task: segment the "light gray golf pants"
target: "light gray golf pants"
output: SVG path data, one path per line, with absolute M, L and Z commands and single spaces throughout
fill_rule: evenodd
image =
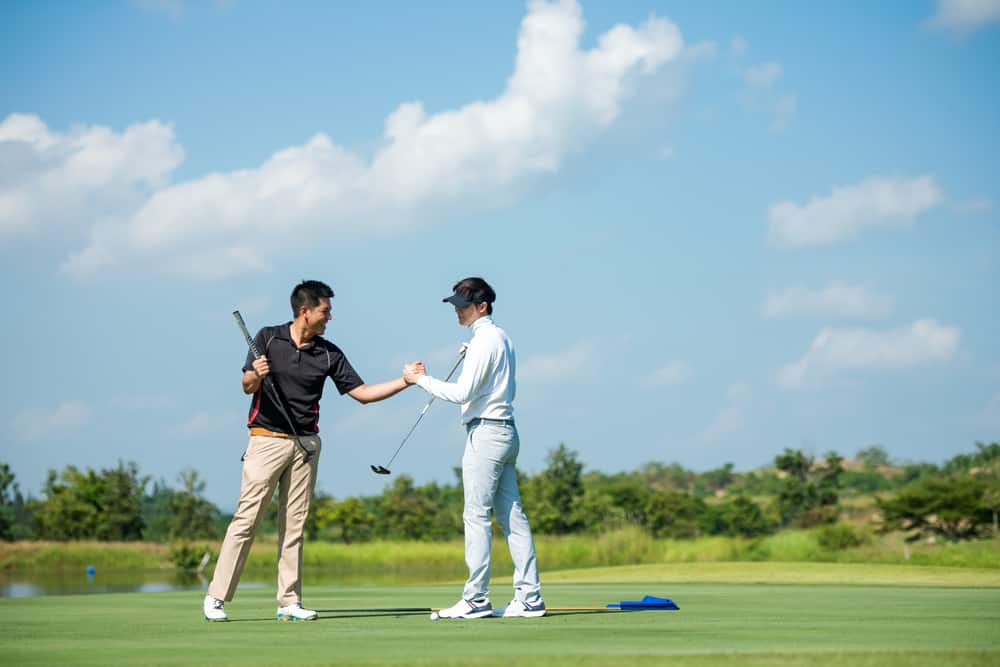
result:
M 515 464 L 519 450 L 519 438 L 515 425 L 483 421 L 467 427 L 467 438 L 462 463 L 464 495 L 465 556 L 469 571 L 469 578 L 464 587 L 463 598 L 469 600 L 479 599 L 489 595 L 492 535 L 490 512 L 493 511 L 506 539 L 514 567 L 513 583 L 515 599 L 534 605 L 541 601 L 540 586 L 535 547 L 528 520 L 523 510 L 515 472 Z

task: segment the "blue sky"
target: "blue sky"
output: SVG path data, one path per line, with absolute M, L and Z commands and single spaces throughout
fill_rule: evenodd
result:
M 206 478 L 208 498 L 231 509 L 238 491 L 248 400 L 238 388 L 244 345 L 229 313 L 239 307 L 251 328 L 288 320 L 288 291 L 302 278 L 324 279 L 337 291 L 329 332 L 368 383 L 390 379 L 413 357 L 443 376 L 466 334 L 440 300 L 458 278 L 482 274 L 497 289 L 496 319 L 517 345 L 521 469 L 539 471 L 549 450 L 565 441 L 589 467 L 614 472 L 661 460 L 704 470 L 732 461 L 739 470 L 766 464 L 785 447 L 846 454 L 879 443 L 896 459 L 938 461 L 1000 437 L 1000 242 L 1000 1 L 982 0 L 894 3 L 481 3 L 330 3 L 178 2 L 18 3 L 5 6 L 0 24 L 0 281 L 6 348 L 0 459 L 11 464 L 24 490 L 38 494 L 48 468 L 112 466 L 122 458 L 173 484 L 180 469 L 193 465 Z M 320 423 L 325 445 L 318 486 L 336 496 L 379 493 L 387 481 L 367 469 L 390 456 L 428 398 L 416 388 L 381 404 L 361 406 L 328 386 Z M 435 404 L 392 467 L 421 481 L 452 481 L 463 438 L 456 406 Z

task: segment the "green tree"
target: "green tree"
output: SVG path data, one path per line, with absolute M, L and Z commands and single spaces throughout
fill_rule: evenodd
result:
M 985 526 L 990 524 L 992 512 L 983 505 L 983 497 L 987 487 L 985 480 L 968 474 L 957 474 L 948 476 L 921 479 L 901 489 L 892 498 L 876 500 L 884 516 L 884 530 L 900 529 L 909 533 L 907 539 L 911 541 L 930 536 L 939 536 L 952 541 L 977 537 L 981 535 Z
M 172 539 L 185 539 L 218 538 L 217 525 L 221 512 L 215 505 L 203 497 L 205 482 L 200 479 L 196 470 L 189 467 L 180 472 L 178 478 L 181 483 L 181 489 L 170 496 L 167 502 L 169 517 L 167 524 L 168 535 Z
M 10 540 L 15 539 L 16 509 L 16 503 L 20 496 L 19 490 L 15 481 L 15 477 L 8 464 L 0 462 L 0 540 Z
M 863 463 L 867 469 L 874 470 L 880 467 L 890 465 L 891 461 L 887 451 L 881 445 L 872 445 L 858 451 L 854 457 Z
M 435 510 L 435 505 L 427 496 L 414 486 L 412 477 L 401 475 L 395 479 L 393 484 L 383 493 L 380 519 L 388 537 L 407 539 L 427 539 Z
M 725 499 L 715 510 L 718 528 L 717 532 L 732 536 L 747 537 L 753 537 L 765 535 L 771 532 L 771 526 L 761 507 L 750 498 L 743 494 L 737 494 Z
M 733 472 L 734 464 L 730 462 L 717 469 L 709 470 L 701 474 L 701 479 L 710 492 L 715 492 L 724 490 L 734 482 L 735 476 Z
M 585 527 L 579 513 L 577 507 L 584 494 L 581 474 L 584 465 L 577 460 L 577 453 L 567 448 L 565 444 L 561 444 L 547 455 L 547 467 L 543 472 L 529 480 L 525 485 L 527 492 L 525 502 L 526 507 L 530 508 L 530 516 L 533 529 L 540 533 L 563 534 L 574 532 Z
M 701 531 L 701 525 L 706 509 L 704 501 L 686 492 L 671 489 L 654 492 L 650 497 L 646 511 L 648 528 L 654 537 L 668 537 L 684 539 L 697 537 Z
M 57 540 L 96 539 L 105 541 L 141 539 L 144 526 L 142 511 L 143 491 L 149 479 L 139 476 L 137 465 L 133 461 L 126 464 L 119 462 L 117 468 L 105 469 L 98 473 L 91 469 L 84 472 L 73 466 L 68 466 L 60 473 L 50 469 L 43 491 L 44 498 L 33 503 L 33 517 L 38 537 Z
M 775 465 L 784 475 L 778 497 L 779 512 L 785 525 L 798 525 L 806 527 L 822 523 L 828 523 L 836 520 L 839 497 L 839 479 L 842 472 L 842 458 L 834 452 L 827 453 L 825 462 L 818 466 L 811 457 L 806 455 L 800 450 L 787 449 L 775 458 Z
M 370 537 L 375 523 L 374 516 L 366 509 L 362 500 L 356 497 L 349 497 L 339 502 L 328 496 L 322 496 L 315 504 L 316 525 L 319 531 L 331 537 L 348 544 L 363 541 Z

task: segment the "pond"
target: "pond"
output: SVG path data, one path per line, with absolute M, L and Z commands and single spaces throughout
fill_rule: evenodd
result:
M 82 571 L 38 572 L 0 572 L 0 597 L 34 597 L 41 596 L 132 592 L 203 591 L 207 589 L 209 579 L 194 573 L 158 570 L 112 570 L 96 571 L 92 574 Z M 330 568 L 304 568 L 303 573 L 303 585 L 339 583 L 376 583 L 395 584 L 461 580 L 464 571 L 454 568 L 409 569 L 405 571 L 367 570 L 336 571 Z M 269 587 L 276 587 L 276 571 L 254 569 L 245 571 L 239 585 L 241 589 Z

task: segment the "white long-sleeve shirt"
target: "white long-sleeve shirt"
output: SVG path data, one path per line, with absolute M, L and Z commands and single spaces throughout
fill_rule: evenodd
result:
M 471 325 L 473 335 L 468 345 L 461 372 L 457 380 L 450 383 L 425 375 L 419 377 L 418 385 L 437 398 L 461 405 L 461 420 L 466 424 L 474 418 L 513 419 L 513 401 L 516 391 L 516 360 L 513 344 L 503 329 L 497 326 L 489 316 L 482 316 Z

